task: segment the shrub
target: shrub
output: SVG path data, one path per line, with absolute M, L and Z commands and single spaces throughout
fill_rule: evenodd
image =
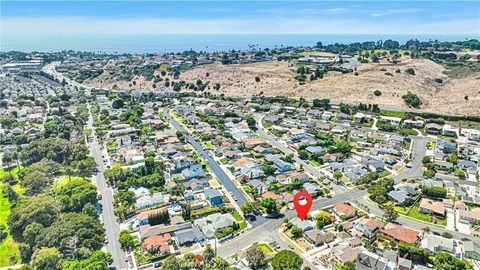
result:
M 415 75 L 415 70 L 413 68 L 409 68 L 405 70 L 406 73 L 411 75 Z
M 443 83 L 443 79 L 439 78 L 437 78 L 436 77 L 435 82 L 439 83 Z
M 377 89 L 377 90 L 374 91 L 374 95 L 377 96 L 381 96 L 382 94 L 382 92 L 381 91 Z
M 402 96 L 402 98 L 405 102 L 408 105 L 415 108 L 420 108 L 418 107 L 422 104 L 418 96 L 415 94 L 409 91 L 408 93 Z

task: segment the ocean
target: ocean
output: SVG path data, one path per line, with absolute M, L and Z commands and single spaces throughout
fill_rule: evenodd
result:
M 253 44 L 258 48 L 278 48 L 288 46 L 314 46 L 319 40 L 324 44 L 372 41 L 391 39 L 396 40 L 402 43 L 412 38 L 416 38 L 422 41 L 434 40 L 447 41 L 456 41 L 479 37 L 464 35 L 350 35 L 287 35 L 257 35 L 174 35 L 75 35 L 71 34 L 53 35 L 32 35 L 2 34 L 0 38 L 0 51 L 19 51 L 30 52 L 34 51 L 43 52 L 53 52 L 67 50 L 113 53 L 155 53 L 180 52 L 192 49 L 198 51 L 205 51 L 212 52 L 216 51 L 249 50 Z

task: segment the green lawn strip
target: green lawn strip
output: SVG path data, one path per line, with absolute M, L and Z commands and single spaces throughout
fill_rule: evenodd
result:
M 243 219 L 238 212 L 233 212 L 232 214 L 234 218 L 235 218 L 237 222 L 239 222 L 243 221 Z
M 20 253 L 17 245 L 9 233 L 7 237 L 3 242 L 0 243 L 0 267 L 12 265 L 10 261 L 10 257 L 16 256 L 17 260 L 14 264 L 17 263 L 20 257 Z M 11 211 L 11 205 L 7 198 L 3 194 L 3 185 L 0 185 L 0 224 L 6 225 L 8 229 L 7 221 Z
M 321 166 L 320 165 L 320 163 L 314 160 L 310 160 L 309 162 L 312 166 L 317 167 Z
M 224 157 L 224 158 L 219 159 L 219 162 L 222 164 L 226 163 L 227 161 L 228 163 L 228 158 Z
M 273 252 L 272 248 L 267 244 L 265 243 L 261 243 L 257 245 L 259 246 L 257 247 L 261 247 L 260 248 L 264 253 L 268 254 Z

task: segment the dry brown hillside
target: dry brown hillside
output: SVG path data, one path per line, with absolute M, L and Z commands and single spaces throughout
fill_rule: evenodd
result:
M 397 64 L 380 63 L 376 64 L 363 64 L 358 67 L 358 77 L 352 73 L 348 74 L 339 74 L 329 73 L 323 80 L 309 81 L 301 86 L 294 78 L 295 72 L 289 69 L 288 62 L 269 62 L 239 65 L 224 65 L 218 64 L 200 67 L 184 72 L 180 79 L 209 81 L 213 84 L 220 83 L 221 87 L 220 92 L 231 95 L 238 95 L 242 96 L 262 93 L 266 95 L 279 95 L 309 98 L 329 98 L 335 102 L 358 103 L 376 103 L 387 107 L 408 108 L 400 97 L 409 91 L 416 93 L 423 102 L 421 110 L 452 114 L 480 115 L 480 73 L 475 73 L 456 79 L 450 78 L 444 74 L 445 68 L 429 60 L 408 58 Z M 416 75 L 410 75 L 404 71 L 409 68 L 414 68 Z M 382 95 L 378 97 L 372 94 L 377 89 L 381 91 Z M 259 83 L 255 82 L 256 75 L 262 79 Z M 442 79 L 443 83 L 438 83 L 434 79 Z M 464 97 L 468 95 L 468 101 Z M 400 73 L 395 72 L 400 69 Z
M 182 73 L 177 81 L 183 80 L 189 83 L 194 83 L 199 79 L 205 82 L 209 81 L 211 87 L 217 83 L 221 85 L 219 93 L 234 96 L 248 96 L 261 93 L 272 96 L 279 95 L 311 99 L 316 98 L 328 98 L 335 102 L 358 103 L 376 103 L 385 107 L 408 108 L 400 97 L 409 91 L 416 93 L 423 103 L 421 110 L 450 114 L 473 115 L 480 115 L 480 72 L 464 72 L 460 70 L 456 70 L 447 77 L 445 68 L 441 65 L 425 59 L 412 59 L 408 57 L 402 57 L 399 64 L 391 64 L 384 60 L 376 64 L 369 63 L 360 65 L 357 70 L 358 76 L 352 73 L 346 74 L 337 74 L 330 72 L 325 78 L 314 81 L 307 81 L 304 85 L 300 85 L 298 81 L 294 79 L 296 69 L 288 63 L 276 61 L 237 65 L 229 65 L 215 64 L 197 67 Z M 135 77 L 136 85 L 126 81 L 117 81 L 109 77 L 107 71 L 92 81 L 86 81 L 90 86 L 111 88 L 115 85 L 120 89 L 152 90 L 152 81 L 147 81 L 142 77 Z M 410 75 L 404 71 L 409 68 L 414 68 L 416 75 Z M 163 82 L 156 84 L 156 90 L 164 90 Z M 377 89 L 381 91 L 382 95 L 378 97 L 372 94 Z M 260 82 L 255 81 L 256 76 L 260 76 Z M 435 79 L 442 79 L 441 84 Z M 217 92 L 210 87 L 209 91 Z

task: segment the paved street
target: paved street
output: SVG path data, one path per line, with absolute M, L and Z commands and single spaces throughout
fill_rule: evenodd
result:
M 188 143 L 190 143 L 195 149 L 202 157 L 206 161 L 213 172 L 220 180 L 229 193 L 233 194 L 237 199 L 236 203 L 240 206 L 248 201 L 243 194 L 235 185 L 232 181 L 222 169 L 216 161 L 210 156 L 206 150 L 204 150 L 201 144 L 195 140 L 195 138 L 191 135 L 168 113 L 169 108 L 165 108 L 163 111 L 163 115 L 169 120 L 176 130 L 184 132 L 188 134 L 186 138 Z
M 103 161 L 99 143 L 95 134 L 95 130 L 93 126 L 93 117 L 90 110 L 90 105 L 89 108 L 89 117 L 87 123 L 87 128 L 91 130 L 93 139 L 88 145 L 97 164 L 99 172 L 94 177 L 95 182 L 98 191 L 102 197 L 99 203 L 102 211 L 100 217 L 106 231 L 106 235 L 108 242 L 106 245 L 106 249 L 113 257 L 114 261 L 112 265 L 116 267 L 116 269 L 128 269 L 128 265 L 125 260 L 126 256 L 125 252 L 121 248 L 118 239 L 120 231 L 120 228 L 114 213 L 113 196 L 113 192 L 111 188 L 107 186 L 103 173 L 105 169 L 105 165 Z M 57 72 L 55 69 L 59 62 L 53 62 L 43 67 L 44 71 L 61 81 L 64 80 L 73 85 L 79 87 L 83 87 L 83 85 L 69 79 L 62 74 Z M 86 88 L 87 96 L 90 92 L 90 88 Z
M 418 136 L 411 136 L 412 142 L 412 151 L 410 165 L 411 163 L 411 168 L 406 168 L 401 171 L 398 175 L 394 176 L 394 180 L 396 184 L 401 183 L 403 179 L 416 178 L 423 176 L 423 167 L 422 160 L 426 153 L 426 143 L 432 140 L 428 137 Z
M 95 131 L 92 125 L 93 118 L 89 109 L 90 115 L 87 123 L 87 127 L 92 130 L 93 139 L 89 144 L 92 154 L 98 166 L 99 172 L 94 176 L 98 192 L 100 193 L 102 197 L 99 203 L 101 204 L 102 210 L 100 218 L 106 230 L 106 235 L 109 243 L 106 246 L 108 252 L 111 253 L 114 259 L 113 266 L 115 266 L 119 269 L 128 269 L 127 261 L 125 263 L 126 253 L 122 250 L 118 240 L 120 229 L 119 225 L 114 214 L 113 195 L 112 189 L 107 185 L 106 180 L 103 175 L 105 168 L 99 144 L 95 134 Z

